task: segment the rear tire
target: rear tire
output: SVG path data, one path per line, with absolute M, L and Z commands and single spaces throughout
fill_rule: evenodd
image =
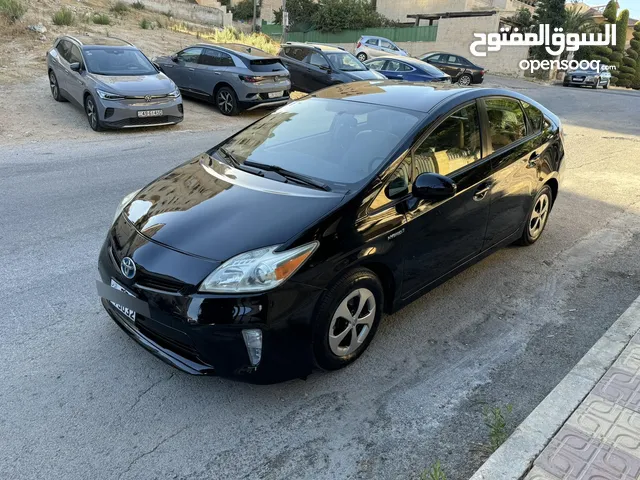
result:
M 461 86 L 465 87 L 471 85 L 472 81 L 472 77 L 468 74 L 465 74 L 461 75 L 457 82 L 459 86 Z
M 58 83 L 55 73 L 54 73 L 52 69 L 49 73 L 49 77 L 50 89 L 53 97 L 55 101 L 60 102 L 65 102 L 67 101 L 61 94 Z
M 358 268 L 347 273 L 336 282 L 321 298 L 313 322 L 313 351 L 316 364 L 321 368 L 327 370 L 337 370 L 354 362 L 366 349 L 374 336 L 380 321 L 384 299 L 383 288 L 377 276 L 371 271 L 365 268 Z
M 529 246 L 536 242 L 541 236 L 548 221 L 549 214 L 553 205 L 553 194 L 551 188 L 545 184 L 536 197 L 528 214 L 527 223 L 520 239 L 514 243 L 524 246 Z
M 357 58 L 362 62 L 366 61 L 368 57 L 367 56 L 364 52 L 361 52 L 357 54 Z
M 235 92 L 232 88 L 224 86 L 220 88 L 216 93 L 215 98 L 216 104 L 218 108 L 223 115 L 230 116 L 234 116 L 239 113 L 239 109 L 237 96 Z

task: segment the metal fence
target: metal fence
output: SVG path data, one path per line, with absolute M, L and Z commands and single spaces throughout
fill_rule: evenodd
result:
M 437 25 L 430 26 L 406 27 L 372 28 L 357 30 L 347 30 L 335 33 L 314 30 L 306 32 L 287 32 L 287 40 L 297 42 L 330 43 L 355 43 L 363 35 L 368 35 L 384 37 L 395 42 L 424 42 L 435 41 L 437 36 Z M 282 33 L 282 26 L 278 25 L 265 24 L 261 26 L 263 32 L 278 41 L 280 40 Z

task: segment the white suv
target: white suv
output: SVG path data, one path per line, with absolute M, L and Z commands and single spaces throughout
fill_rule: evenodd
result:
M 407 52 L 401 49 L 394 43 L 386 38 L 373 36 L 361 36 L 356 45 L 355 54 L 358 59 L 362 62 L 370 58 L 374 58 L 382 56 L 394 55 L 401 56 L 409 56 Z

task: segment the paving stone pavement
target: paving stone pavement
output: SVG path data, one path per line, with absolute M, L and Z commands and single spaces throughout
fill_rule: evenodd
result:
M 524 480 L 640 480 L 640 332 L 632 338 L 622 353 L 566 422 L 535 461 L 532 469 Z

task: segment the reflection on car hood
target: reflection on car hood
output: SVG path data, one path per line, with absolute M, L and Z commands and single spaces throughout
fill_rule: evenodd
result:
M 598 72 L 592 71 L 580 70 L 577 70 L 569 72 L 570 75 L 578 75 L 593 76 L 598 75 Z
M 129 76 L 113 76 L 92 74 L 92 76 L 97 82 L 110 91 L 116 93 L 124 95 L 158 95 L 171 93 L 175 88 L 174 83 L 167 76 L 162 73 L 158 73 L 153 75 Z
M 155 241 L 180 251 L 214 260 L 223 261 L 237 254 L 265 246 L 283 244 L 331 211 L 341 202 L 343 195 L 284 183 L 237 170 L 210 158 L 206 153 L 159 178 L 143 189 L 125 209 L 124 214 L 140 233 Z
M 365 70 L 361 71 L 343 71 L 346 75 L 355 80 L 375 80 L 384 79 L 384 76 L 372 70 Z

